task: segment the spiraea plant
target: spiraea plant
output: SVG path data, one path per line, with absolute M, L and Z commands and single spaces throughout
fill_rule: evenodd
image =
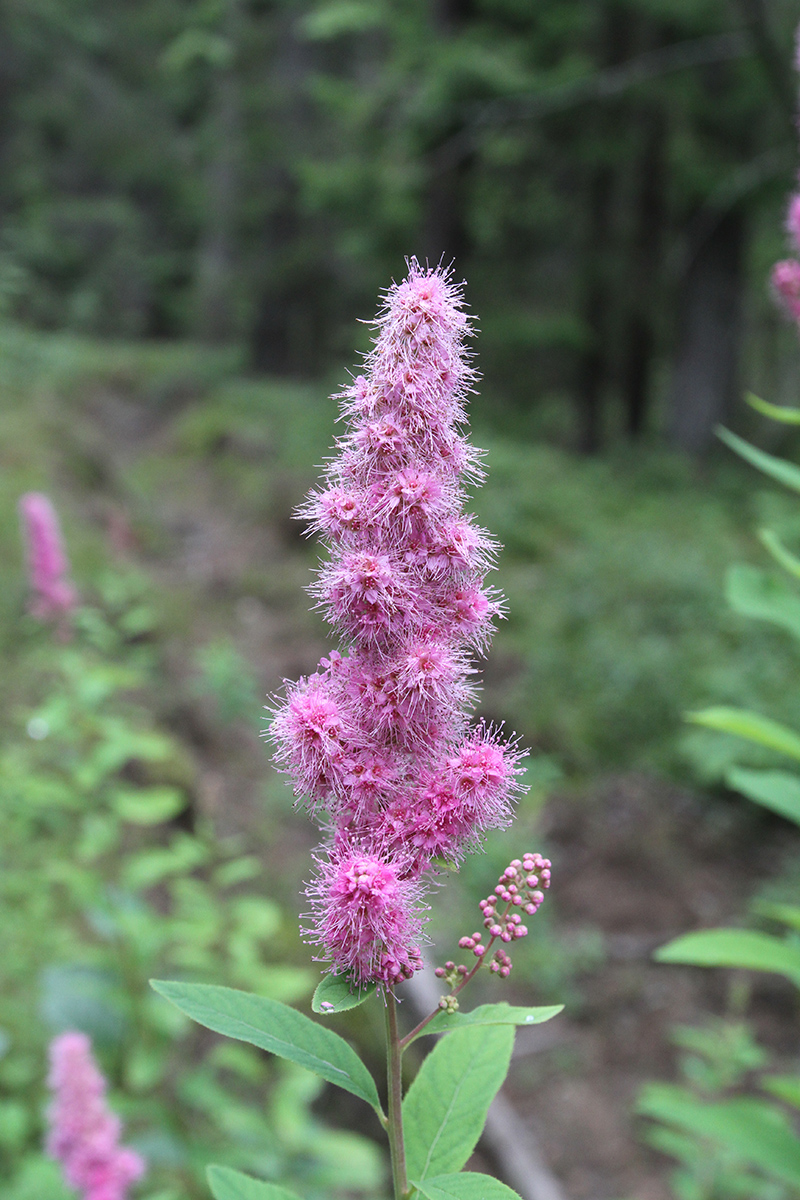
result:
M 203 1025 L 297 1061 L 371 1104 L 389 1137 L 394 1200 L 415 1196 L 494 1199 L 515 1194 L 494 1178 L 462 1172 L 510 1061 L 514 1025 L 544 1021 L 560 1010 L 492 1004 L 462 1013 L 459 995 L 484 963 L 502 980 L 511 970 L 510 944 L 524 936 L 550 882 L 550 862 L 528 852 L 503 869 L 494 892 L 480 902 L 483 928 L 460 940 L 472 964 L 449 961 L 435 973 L 448 985 L 438 1008 L 402 1037 L 396 1007 L 403 984 L 421 968 L 427 895 L 434 877 L 479 846 L 486 831 L 509 824 L 522 773 L 519 745 L 484 722 L 470 723 L 478 655 L 486 650 L 503 601 L 484 583 L 498 546 L 465 510 L 467 488 L 482 478 L 481 454 L 466 439 L 466 399 L 476 377 L 464 342 L 471 329 L 460 289 L 443 269 L 426 269 L 411 259 L 407 279 L 389 289 L 363 373 L 339 397 L 344 427 L 322 484 L 298 512 L 329 550 L 310 591 L 342 641 L 307 678 L 288 684 L 269 724 L 278 763 L 325 835 L 309 886 L 305 930 L 327 972 L 312 1001 L 314 1010 L 327 1016 L 362 1003 L 375 992 L 385 1013 L 387 1045 L 387 1104 L 385 1112 L 374 1081 L 348 1044 L 333 1032 L 272 1000 L 218 987 L 159 982 L 156 989 Z M 247 1196 L 287 1200 L 287 1191 L 212 1166 L 209 1178 L 216 1200 Z M 400 1057 L 419 1035 L 449 1033 L 435 1046 L 403 1099 Z

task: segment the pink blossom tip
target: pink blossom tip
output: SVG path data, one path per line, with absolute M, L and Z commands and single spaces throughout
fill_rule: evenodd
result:
M 61 1164 L 66 1184 L 80 1192 L 82 1200 L 127 1200 L 129 1187 L 145 1174 L 145 1161 L 133 1150 L 119 1145 L 121 1126 L 119 1119 L 107 1106 L 105 1081 L 94 1060 L 90 1039 L 81 1032 L 67 1032 L 55 1038 L 50 1045 L 50 1070 L 48 1081 L 54 1097 L 48 1113 L 50 1130 L 47 1141 L 47 1152 Z
M 77 604 L 77 592 L 68 578 L 69 566 L 56 511 L 50 499 L 42 493 L 31 492 L 23 495 L 18 504 L 26 550 L 29 585 L 31 591 L 30 612 L 40 620 L 52 620 L 68 616 Z

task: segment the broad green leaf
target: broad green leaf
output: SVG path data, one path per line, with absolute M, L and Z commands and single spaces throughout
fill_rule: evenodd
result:
M 423 1180 L 431 1176 L 460 1170 L 471 1154 L 483 1129 L 489 1105 L 502 1084 L 508 1070 L 514 1038 L 514 1028 L 505 1025 L 461 1029 L 439 1042 L 425 1059 L 403 1102 L 403 1116 L 408 1177 Z
M 452 1013 L 442 1010 L 433 1019 L 417 1036 L 446 1033 L 470 1026 L 505 1025 L 527 1026 L 545 1022 L 559 1014 L 563 1009 L 563 1005 L 536 1007 L 513 1006 L 503 1002 L 484 1005 L 468 1012 L 457 1011 Z
M 296 1194 L 284 1188 L 268 1182 L 256 1180 L 238 1171 L 224 1167 L 213 1165 L 207 1168 L 207 1175 L 212 1194 L 216 1200 L 299 1200 Z
M 765 474 L 782 484 L 795 491 L 800 491 L 800 469 L 789 462 L 771 455 L 751 445 L 743 439 L 723 428 L 717 428 L 717 434 L 730 448 Z
M 353 987 L 348 977 L 344 975 L 331 973 L 326 975 L 315 990 L 312 1000 L 313 1012 L 328 1015 L 345 1011 L 359 1006 L 375 992 L 375 984 L 371 983 L 360 987 Z
M 683 935 L 657 950 L 654 957 L 660 962 L 713 967 L 744 968 L 782 974 L 800 987 L 800 947 L 770 935 L 755 931 L 731 929 L 716 929 L 699 931 Z
M 800 596 L 781 578 L 776 578 L 757 568 L 747 564 L 739 564 L 729 570 L 726 582 L 726 594 L 729 603 L 734 610 L 745 616 L 779 625 L 796 637 L 800 639 Z
M 783 1113 L 767 1102 L 750 1099 L 736 1099 L 714 1104 L 704 1104 L 680 1087 L 663 1084 L 650 1084 L 645 1087 L 637 1102 L 637 1110 L 642 1114 L 687 1130 L 693 1134 L 720 1143 L 737 1158 L 795 1186 L 800 1186 L 800 1140 Z
M 787 904 L 762 901 L 756 901 L 752 907 L 754 912 L 758 915 L 785 925 L 794 930 L 800 932 L 800 906 Z
M 780 565 L 795 578 L 800 579 L 800 560 L 786 548 L 775 533 L 763 528 L 759 533 L 759 538 L 762 543 Z
M 220 986 L 151 980 L 151 986 L 184 1013 L 202 1025 L 224 1035 L 250 1043 L 306 1068 L 364 1100 L 380 1113 L 380 1104 L 374 1081 L 364 1065 L 350 1046 L 340 1036 L 293 1009 L 275 1000 Z
M 800 736 L 792 730 L 770 719 L 750 711 L 727 707 L 719 706 L 696 712 L 686 713 L 686 719 L 690 722 L 733 735 L 761 745 L 796 759 L 800 759 Z
M 758 412 L 774 420 L 787 424 L 800 424 L 800 408 L 786 407 L 773 404 L 764 400 L 752 393 L 747 393 L 745 397 L 747 403 Z
M 777 770 L 760 770 L 738 767 L 733 767 L 726 774 L 726 783 L 732 789 L 740 792 L 755 802 L 777 813 L 800 826 L 800 777 L 793 773 Z
M 187 807 L 187 797 L 180 789 L 171 787 L 152 787 L 144 789 L 121 788 L 116 791 L 113 800 L 115 810 L 123 820 L 140 825 L 149 825 L 158 824 L 171 819 Z
M 794 1075 L 771 1075 L 761 1077 L 759 1082 L 761 1087 L 793 1107 L 800 1108 L 800 1076 Z
M 520 1200 L 519 1195 L 506 1185 L 491 1176 L 470 1172 L 462 1172 L 455 1174 L 445 1174 L 412 1183 L 427 1200 Z

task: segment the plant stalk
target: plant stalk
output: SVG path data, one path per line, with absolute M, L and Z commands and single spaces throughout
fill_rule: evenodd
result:
M 390 1148 L 394 1196 L 394 1200 L 406 1200 L 409 1194 L 409 1189 L 406 1171 L 405 1154 L 402 1118 L 402 1089 L 401 1056 L 397 1023 L 396 999 L 387 988 L 384 994 L 387 1056 L 388 1106 L 388 1132 Z

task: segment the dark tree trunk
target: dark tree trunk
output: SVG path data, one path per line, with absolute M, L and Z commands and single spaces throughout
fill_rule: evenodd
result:
M 470 243 L 465 221 L 465 194 L 467 178 L 469 171 L 469 159 L 465 158 L 430 177 L 426 193 L 423 238 L 423 255 L 433 265 L 441 261 L 447 264 L 453 261 L 461 262 L 468 252 Z
M 586 454 L 596 452 L 600 447 L 602 439 L 602 414 L 603 398 L 609 372 L 607 328 L 608 314 L 608 291 L 603 250 L 609 238 L 611 199 L 613 176 L 610 166 L 602 166 L 594 171 L 589 193 L 588 247 L 585 271 L 583 318 L 589 341 L 580 357 L 577 376 L 577 399 L 579 418 L 579 449 Z
M 470 243 L 466 222 L 466 190 L 473 158 L 471 154 L 457 156 L 456 161 L 441 161 L 439 154 L 440 147 L 463 132 L 463 121 L 458 117 L 448 121 L 439 135 L 438 142 L 430 147 L 427 154 L 430 172 L 424 197 L 421 237 L 423 257 L 430 263 L 462 261 L 469 251 Z M 472 16 L 472 0 L 434 0 L 431 11 L 432 21 L 436 35 L 446 40 L 458 36 Z
M 236 230 L 239 196 L 239 179 L 241 144 L 241 103 L 236 58 L 240 34 L 238 0 L 228 0 L 223 29 L 230 47 L 231 61 L 215 69 L 212 90 L 209 136 L 210 156 L 205 172 L 206 222 L 198 252 L 196 287 L 196 331 L 201 339 L 213 342 L 227 341 L 235 335 Z
M 251 365 L 258 372 L 305 377 L 318 373 L 325 360 L 327 323 L 331 312 L 332 269 L 330 244 L 315 221 L 302 215 L 300 187 L 295 171 L 294 147 L 307 143 L 309 126 L 315 118 L 309 109 L 305 86 L 312 66 L 311 43 L 299 36 L 294 6 L 285 7 L 275 34 L 274 54 L 269 69 L 279 99 L 271 117 L 281 128 L 287 157 L 265 175 L 264 188 L 270 199 L 270 211 L 264 222 L 254 314 L 248 338 Z
M 590 172 L 587 190 L 587 217 L 583 252 L 582 315 L 587 337 L 586 345 L 579 358 L 576 377 L 576 401 L 578 417 L 578 446 L 583 453 L 593 453 L 601 447 L 604 399 L 611 373 L 611 348 L 615 292 L 609 269 L 613 229 L 612 218 L 612 203 L 616 180 L 612 149 L 621 118 L 620 105 L 608 102 L 587 117 L 586 132 L 599 149 L 600 157 Z M 602 9 L 602 54 L 599 65 L 606 67 L 617 65 L 627 57 L 634 32 L 629 12 L 611 0 Z
M 628 316 L 623 334 L 621 380 L 626 429 L 630 438 L 637 439 L 645 429 L 650 398 L 652 369 L 656 338 L 654 323 L 664 220 L 665 168 L 664 156 L 665 140 L 665 124 L 662 112 L 656 108 L 644 112 L 641 119 L 643 142 L 636 188 L 635 226 L 632 245 Z
M 686 271 L 679 299 L 679 325 L 671 394 L 671 442 L 691 455 L 703 455 L 713 443 L 715 425 L 728 418 L 735 397 L 740 343 L 742 283 L 745 234 L 744 214 L 736 208 L 723 215 L 696 251 Z

